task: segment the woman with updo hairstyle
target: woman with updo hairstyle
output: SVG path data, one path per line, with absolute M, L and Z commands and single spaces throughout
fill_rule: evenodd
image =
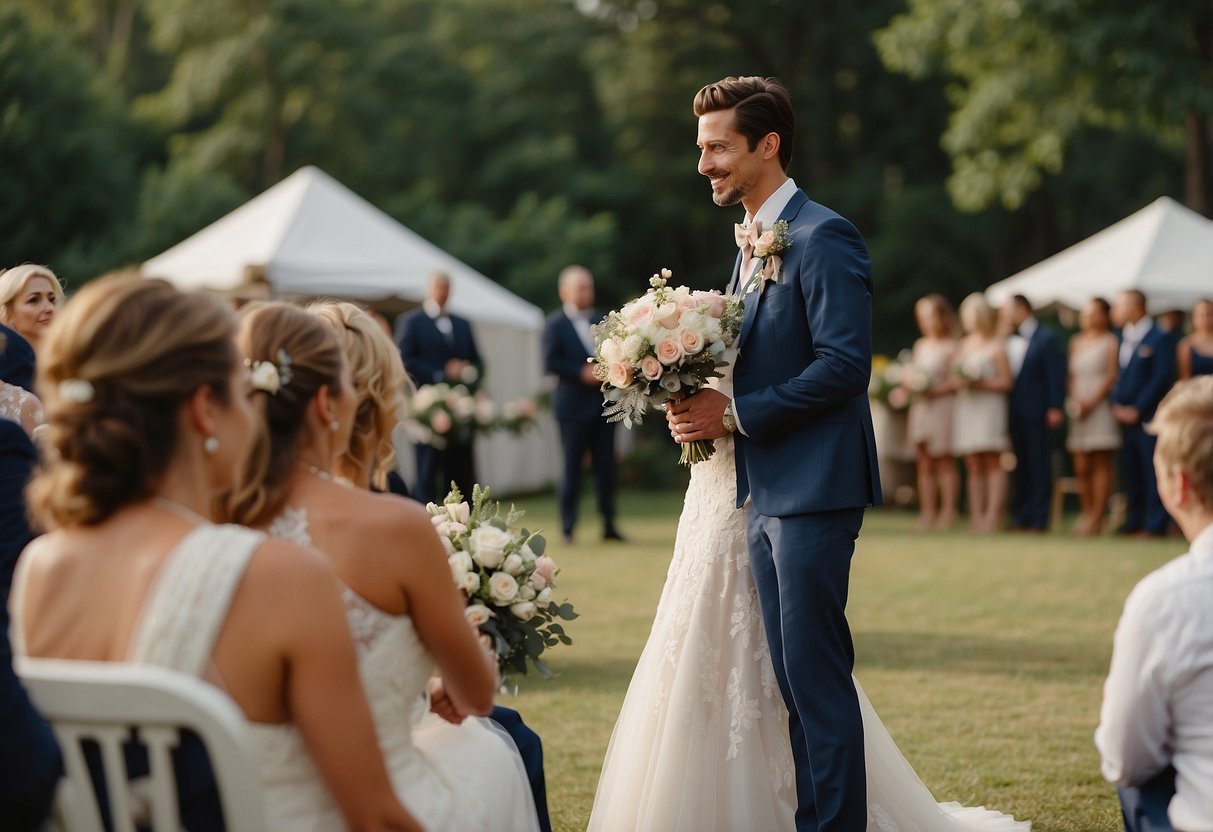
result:
M 374 472 L 388 465 L 388 443 L 405 378 L 397 350 L 383 346 L 384 337 L 367 314 L 345 303 L 313 307 L 314 314 L 284 303 L 265 303 L 244 309 L 237 341 L 253 373 L 255 408 L 262 418 L 254 430 L 256 446 L 228 505 L 233 521 L 266 529 L 271 535 L 314 548 L 327 557 L 341 581 L 348 624 L 359 650 L 359 669 L 373 711 L 381 745 L 397 792 L 426 828 L 448 832 L 536 830 L 535 810 L 518 753 L 483 725 L 469 720 L 458 741 L 421 749 L 414 740 L 414 710 L 437 666 L 443 681 L 432 707 L 457 720 L 490 713 L 497 684 L 496 663 L 464 616 L 466 604 L 455 585 L 445 551 L 426 510 L 415 501 L 367 490 Z
M 337 582 L 326 560 L 307 550 L 245 528 L 215 525 L 210 518 L 217 494 L 231 487 L 248 450 L 251 422 L 248 375 L 233 344 L 234 318 L 220 302 L 202 294 L 181 292 L 161 280 L 97 279 L 79 292 L 48 331 L 39 370 L 47 417 L 43 467 L 29 487 L 31 510 L 47 533 L 26 547 L 12 590 L 16 652 L 38 658 L 144 663 L 195 676 L 228 694 L 246 717 L 250 746 L 257 756 L 269 829 L 420 829 L 391 789 L 357 673 L 354 647 L 345 626 Z M 179 798 L 183 826 L 204 826 L 219 812 L 212 785 Z M 303 778 L 326 796 L 327 803 L 298 812 L 294 793 Z
M 54 272 L 45 266 L 30 264 L 24 264 L 0 272 L 0 322 L 14 330 L 31 345 L 35 353 L 39 353 L 46 333 L 63 298 L 63 290 Z

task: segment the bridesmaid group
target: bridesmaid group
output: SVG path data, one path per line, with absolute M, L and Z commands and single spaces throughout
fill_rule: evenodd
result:
M 917 380 L 908 411 L 907 437 L 915 456 L 919 505 L 918 530 L 947 530 L 955 525 L 961 489 L 957 460 L 964 461 L 970 532 L 987 534 L 1004 528 L 1009 491 L 1007 469 L 1014 467 L 1007 398 L 1015 383 L 1015 329 L 1002 310 L 994 310 L 980 292 L 969 295 L 960 305 L 958 315 L 943 294 L 931 293 L 919 299 L 913 308 L 921 336 L 911 349 Z M 1115 458 L 1122 445 L 1123 427 L 1114 414 L 1114 392 L 1124 364 L 1121 335 L 1113 328 L 1111 305 L 1102 298 L 1092 298 L 1079 313 L 1077 332 L 1070 338 L 1065 357 L 1065 447 L 1070 456 L 1081 510 L 1071 532 L 1077 536 L 1099 535 L 1104 530 L 1110 499 L 1116 487 Z M 1213 373 L 1213 300 L 1202 300 L 1191 309 L 1189 333 L 1167 332 L 1177 379 Z

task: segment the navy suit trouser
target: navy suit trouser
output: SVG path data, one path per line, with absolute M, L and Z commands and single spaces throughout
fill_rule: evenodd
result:
M 775 675 L 789 710 L 789 731 L 796 768 L 797 793 L 796 828 L 799 832 L 865 832 L 867 825 L 866 776 L 862 719 L 853 679 L 854 649 L 845 613 L 848 593 L 850 563 L 863 518 L 862 507 L 779 518 L 764 516 L 751 507 L 748 530 L 749 552 Z
M 471 501 L 471 489 L 475 483 L 473 442 L 450 442 L 445 448 L 439 449 L 423 444 L 416 444 L 417 477 L 414 497 L 422 503 L 433 502 L 441 503 L 449 491 L 452 480 L 456 483 L 467 500 Z
M 1176 773 L 1173 767 L 1169 767 L 1141 786 L 1133 788 L 1123 787 L 1117 790 L 1120 799 L 1124 824 L 1126 832 L 1172 832 L 1173 828 L 1170 823 L 1167 811 L 1170 802 L 1175 793 L 1175 783 Z
M 559 421 L 559 425 L 563 454 L 563 475 L 559 491 L 559 499 L 562 529 L 566 535 L 571 535 L 578 517 L 583 461 L 587 451 L 590 456 L 592 473 L 600 512 L 606 530 L 613 530 L 615 523 L 615 474 L 614 441 L 615 424 L 607 422 L 604 417 L 596 416 L 590 419 L 568 419 Z
M 1012 511 L 1013 525 L 1017 527 L 1044 530 L 1048 528 L 1053 486 L 1053 476 L 1051 460 L 1050 433 L 1043 416 L 1036 418 L 1026 418 L 1012 413 L 1009 426 L 1016 462 Z
M 1144 431 L 1140 425 L 1123 427 L 1122 465 L 1123 485 L 1126 494 L 1127 508 L 1124 531 L 1131 532 L 1144 530 L 1153 534 L 1165 534 L 1169 526 L 1170 518 L 1159 497 L 1153 460 L 1156 438 Z
M 524 764 L 535 804 L 541 832 L 552 832 L 547 804 L 542 745 L 539 735 L 525 724 L 517 711 L 500 706 L 495 706 L 490 716 L 493 721 L 509 734 L 517 747 Z

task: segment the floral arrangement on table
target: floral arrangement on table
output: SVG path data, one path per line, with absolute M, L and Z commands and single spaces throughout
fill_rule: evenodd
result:
M 670 269 L 664 269 L 651 277 L 649 291 L 607 315 L 603 321 L 590 329 L 596 343 L 595 372 L 607 403 L 603 411 L 609 421 L 621 421 L 628 427 L 641 423 L 645 414 L 673 397 L 685 397 L 704 387 L 710 378 L 720 378 L 719 368 L 725 366 L 724 355 L 739 333 L 743 315 L 742 301 L 716 292 L 693 291 L 685 286 L 669 289 Z M 680 462 L 687 465 L 709 459 L 716 447 L 709 440 L 683 444 Z
M 868 392 L 871 399 L 879 402 L 891 410 L 900 411 L 906 410 L 914 400 L 926 393 L 930 386 L 930 377 L 914 363 L 911 351 L 903 349 L 894 360 L 880 354 L 874 356 Z
M 524 513 L 511 506 L 503 518 L 500 503 L 489 499 L 489 489 L 474 485 L 470 506 L 455 484 L 440 506 L 430 502 L 426 508 L 446 551 L 454 580 L 469 600 L 465 614 L 469 622 L 492 640 L 503 680 L 512 672 L 526 675 L 529 662 L 544 679 L 553 675 L 541 657 L 547 648 L 572 643 L 559 620 L 569 621 L 579 617 L 571 604 L 553 601 L 554 578 L 560 573 L 556 563 L 545 554 L 545 541 L 540 532 L 516 528 Z
M 418 387 L 407 399 L 402 425 L 412 441 L 442 449 L 451 440 L 467 442 L 473 431 L 507 430 L 517 434 L 533 426 L 541 408 L 538 397 L 518 399 L 499 405 L 485 392 L 472 393 L 462 384 L 435 383 Z

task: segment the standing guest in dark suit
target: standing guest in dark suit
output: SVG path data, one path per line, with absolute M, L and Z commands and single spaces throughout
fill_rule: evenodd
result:
M 5 829 L 25 830 L 36 829 L 47 815 L 61 771 L 60 752 L 50 728 L 33 707 L 12 667 L 12 651 L 8 638 L 9 619 L 8 598 L 17 558 L 33 535 L 28 524 L 23 490 L 37 460 L 35 448 L 19 424 L 0 419 L 0 725 L 4 726 L 0 734 L 0 819 Z
M 1031 304 L 1024 295 L 1016 295 L 1009 301 L 1005 311 L 1006 321 L 1014 333 L 1008 344 L 1008 356 L 1015 379 L 1009 398 L 1009 429 L 1016 462 L 1012 503 L 1012 529 L 1041 532 L 1048 528 L 1053 485 L 1050 432 L 1064 425 L 1064 404 L 1067 370 L 1064 350 L 1058 334 L 1041 326 L 1034 316 Z
M 615 425 L 602 417 L 603 401 L 599 383 L 587 361 L 595 352 L 590 326 L 599 322 L 602 316 L 593 311 L 594 285 L 592 274 L 582 266 L 570 265 L 559 275 L 558 290 L 563 307 L 548 317 L 542 339 L 544 371 L 558 377 L 554 398 L 554 415 L 559 424 L 564 460 L 563 473 L 559 498 L 564 541 L 571 542 L 578 512 L 583 460 L 588 450 L 606 540 L 623 540 L 615 525 L 615 466 L 614 447 Z
M 439 271 L 431 276 L 426 299 L 422 307 L 401 317 L 397 324 L 395 339 L 407 371 L 416 385 L 442 383 L 465 386 L 473 393 L 482 381 L 484 368 L 469 322 L 465 319 L 448 313 L 446 308 L 450 293 L 450 277 Z M 421 444 L 416 446 L 417 480 L 414 496 L 422 502 L 441 501 L 453 480 L 465 494 L 470 495 L 475 476 L 473 452 L 474 435 L 463 437 L 451 436 L 443 449 Z
M 1123 442 L 1122 460 L 1124 487 L 1127 499 L 1126 521 L 1118 533 L 1160 537 L 1166 533 L 1170 520 L 1158 494 L 1153 461 L 1156 439 L 1142 428 L 1152 418 L 1159 403 L 1174 381 L 1176 365 L 1176 348 L 1170 336 L 1157 327 L 1146 313 L 1146 296 L 1138 290 L 1127 290 L 1119 294 L 1112 309 L 1113 322 L 1121 328 L 1121 340 L 1118 354 L 1120 373 L 1112 394 L 1113 413 L 1122 430 Z

